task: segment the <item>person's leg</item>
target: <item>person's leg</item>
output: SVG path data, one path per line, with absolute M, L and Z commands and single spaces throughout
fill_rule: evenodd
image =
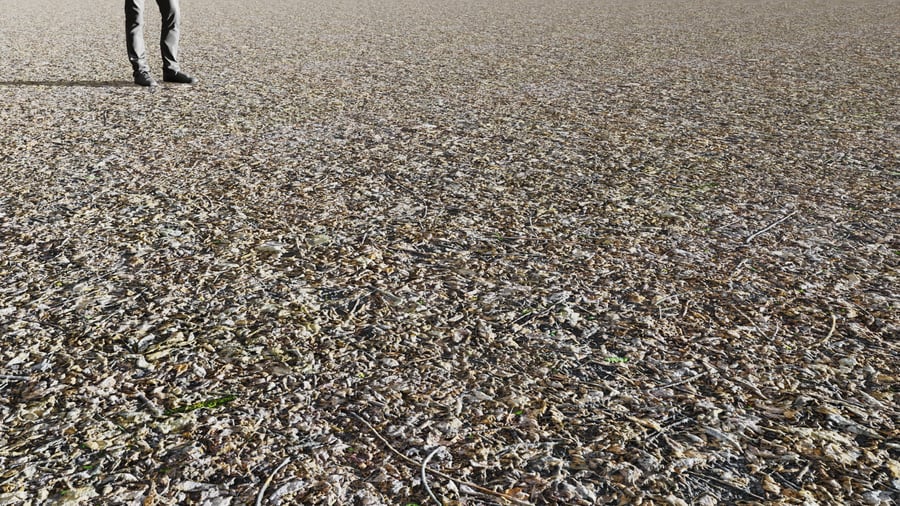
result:
M 146 58 L 146 50 L 143 35 L 143 16 L 144 0 L 125 0 L 125 15 L 126 45 L 129 60 L 135 73 L 144 70 L 148 70 Z
M 162 19 L 161 39 L 160 43 L 163 62 L 163 81 L 186 84 L 195 84 L 197 80 L 181 71 L 178 61 L 178 50 L 180 34 L 180 24 L 181 18 L 178 0 L 157 0 Z
M 177 73 L 180 69 L 177 59 L 180 33 L 180 10 L 178 0 L 157 0 L 162 19 L 160 44 L 163 61 L 163 66 L 164 74 L 170 74 Z

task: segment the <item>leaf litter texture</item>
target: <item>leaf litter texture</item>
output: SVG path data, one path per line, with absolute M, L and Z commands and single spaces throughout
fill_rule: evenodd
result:
M 888 504 L 897 498 L 900 476 L 897 428 L 897 46 L 897 12 L 891 2 L 586 2 L 330 2 L 184 2 L 183 63 L 202 84 L 149 91 L 127 85 L 115 1 L 81 8 L 40 0 L 0 20 L 4 82 L 0 84 L 0 504 L 428 504 L 432 494 L 446 504 L 732 504 Z M 81 62 L 85 39 L 97 41 L 91 68 Z M 51 25 L 61 32 L 52 44 L 42 36 Z M 148 37 L 159 27 L 148 10 Z

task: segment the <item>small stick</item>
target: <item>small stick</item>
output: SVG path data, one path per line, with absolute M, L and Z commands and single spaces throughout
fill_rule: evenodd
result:
M 767 337 L 763 331 L 757 326 L 756 322 L 734 304 L 729 304 L 735 311 L 746 319 L 753 327 L 757 331 L 761 337 L 765 338 Z
M 725 381 L 730 381 L 739 384 L 748 389 L 758 396 L 767 400 L 769 399 L 760 389 L 751 383 L 738 377 L 733 375 L 731 376 L 725 375 Z M 749 320 L 749 318 L 735 306 L 732 305 L 733 308 Z M 760 331 L 757 326 L 757 329 L 763 337 L 767 337 Z M 707 364 L 707 367 L 714 367 Z M 749 321 L 753 324 L 752 320 Z M 756 327 L 755 323 L 753 327 Z M 717 369 L 721 371 L 718 367 Z
M 268 477 L 265 481 L 259 492 L 257 496 L 255 506 L 261 506 L 263 501 L 265 492 L 268 487 L 275 476 L 290 462 L 290 457 L 284 459 L 281 463 Z
M 0 380 L 21 381 L 26 381 L 30 379 L 32 379 L 28 376 L 14 375 L 7 375 L 4 374 L 0 375 Z
M 702 290 L 691 290 L 677 293 L 676 293 L 663 297 L 657 300 L 654 305 L 658 306 L 667 300 L 680 297 L 680 296 L 692 294 L 700 292 Z
M 425 469 L 435 475 L 469 487 L 474 490 L 483 494 L 504 499 L 521 506 L 534 506 L 530 503 L 516 498 L 506 494 L 489 489 L 468 481 L 453 477 L 444 473 L 431 468 Z M 408 457 L 391 445 L 370 423 L 356 413 L 346 412 L 350 415 L 359 420 L 392 452 L 404 461 L 415 466 L 421 466 L 422 464 Z
M 697 477 L 711 481 L 721 485 L 746 494 L 758 500 L 764 501 L 767 499 L 760 496 L 746 489 L 733 484 L 721 479 L 712 476 L 697 472 L 688 470 L 688 473 Z
M 650 443 L 670 430 L 675 427 L 694 420 L 690 417 L 686 417 L 682 419 L 671 423 L 663 427 L 659 431 L 647 438 L 647 443 Z
M 803 479 L 810 469 L 810 465 L 806 465 L 802 471 L 801 469 L 801 471 L 796 478 L 796 481 L 799 485 L 803 483 Z
M 438 499 L 432 491 L 428 483 L 426 469 L 427 471 L 427 465 L 434 455 L 437 454 L 441 447 L 437 447 L 428 455 L 422 463 L 421 468 L 421 478 L 424 486 L 429 496 L 434 500 L 436 505 L 441 506 L 442 502 L 438 500 Z
M 730 380 L 749 389 L 758 396 L 764 399 L 768 400 L 769 398 L 757 387 L 751 383 L 740 378 L 735 376 L 730 378 Z
M 670 383 L 655 387 L 652 388 L 659 389 L 668 388 L 681 385 L 692 381 L 708 374 L 709 372 L 708 370 L 703 372 L 699 373 L 686 379 Z
M 730 276 L 729 275 L 729 280 L 734 278 L 735 275 L 742 269 L 745 264 L 749 262 L 749 259 L 742 259 L 738 264 L 732 272 Z
M 774 474 L 778 476 L 782 481 L 788 485 L 793 489 L 799 491 L 800 489 L 798 486 L 786 478 L 781 474 L 777 472 L 776 472 L 772 474 Z
M 832 320 L 830 329 L 828 333 L 819 343 L 820 345 L 825 343 L 831 338 L 833 334 L 836 329 L 836 324 L 837 320 L 836 315 L 832 314 L 830 315 Z
M 147 397 L 143 392 L 137 392 L 136 397 L 140 400 L 152 411 L 155 416 L 160 417 L 164 416 L 165 412 L 154 402 Z
M 494 238 L 496 239 L 504 241 L 530 241 L 547 242 L 552 241 L 555 239 L 546 238 L 523 236 L 498 236 Z M 573 241 L 560 241 L 564 244 L 571 244 Z
M 787 220 L 798 213 L 798 211 L 794 211 L 774 222 L 766 227 L 750 235 L 745 241 L 746 244 L 749 244 L 753 239 L 762 234 L 768 231 Z
M 511 324 L 516 324 L 526 319 L 539 318 L 543 317 L 551 313 L 560 303 L 554 303 L 540 311 L 527 313 L 514 320 Z

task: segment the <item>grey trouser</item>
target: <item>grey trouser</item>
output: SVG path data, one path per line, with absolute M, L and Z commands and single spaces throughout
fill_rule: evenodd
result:
M 174 72 L 180 70 L 177 61 L 180 20 L 180 10 L 178 0 L 156 0 L 162 17 L 160 46 L 163 62 L 164 72 Z M 125 0 L 125 17 L 126 41 L 128 56 L 134 71 L 148 70 L 143 33 L 144 15 L 144 0 Z

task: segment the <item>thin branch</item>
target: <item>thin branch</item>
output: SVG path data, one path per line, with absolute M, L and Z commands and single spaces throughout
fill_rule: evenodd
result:
M 671 430 L 673 428 L 688 422 L 694 421 L 693 417 L 686 417 L 682 419 L 674 422 L 662 427 L 656 433 L 652 435 L 647 438 L 647 443 L 649 443 Z
M 432 491 L 428 483 L 426 469 L 427 471 L 427 464 L 433 457 L 436 454 L 440 451 L 441 447 L 437 447 L 428 455 L 422 463 L 420 473 L 421 471 L 421 476 L 422 482 L 429 496 L 434 500 L 436 505 L 440 506 L 442 503 L 435 495 Z
M 705 474 L 689 470 L 688 473 L 695 476 L 730 488 L 750 496 L 758 500 L 765 501 L 766 498 L 758 495 L 746 489 L 721 479 Z
M 794 211 L 774 222 L 766 227 L 752 234 L 745 239 L 745 243 L 748 244 L 754 239 L 758 236 L 768 231 L 782 223 L 798 213 L 798 211 Z
M 261 488 L 257 496 L 255 506 L 261 506 L 263 501 L 265 492 L 275 476 L 290 462 L 290 457 L 284 459 L 281 463 L 267 478 Z
M 723 377 L 726 382 L 730 381 L 738 384 L 748 389 L 761 398 L 768 400 L 769 398 L 755 385 L 743 379 L 736 375 L 729 374 L 724 370 L 717 366 L 711 366 L 707 365 L 707 367 L 712 367 L 721 373 L 725 373 Z M 750 321 L 763 337 L 767 337 L 756 326 L 749 317 L 742 312 L 735 306 L 732 305 L 732 307 Z
M 657 306 L 661 305 L 664 302 L 670 299 L 674 299 L 684 295 L 688 295 L 701 292 L 703 290 L 691 290 L 687 291 L 676 293 L 663 297 L 654 302 L 654 305 Z
M 779 472 L 775 472 L 772 474 L 778 476 L 781 480 L 782 481 L 794 490 L 799 491 L 800 487 L 791 481 L 786 478 L 781 474 Z
M 424 468 L 432 474 L 468 487 L 483 494 L 504 499 L 520 506 L 533 506 L 532 504 L 509 495 L 486 488 L 474 483 L 451 476 L 431 468 Z M 419 467 L 423 464 L 406 456 L 398 450 L 386 439 L 367 421 L 355 413 L 345 412 L 363 423 L 389 450 L 404 461 L 410 464 Z
M 821 340 L 819 342 L 820 345 L 825 343 L 831 338 L 835 331 L 836 327 L 837 317 L 833 314 L 831 314 L 831 326 L 829 331 L 827 335 Z
M 739 314 L 744 317 L 747 321 L 762 338 L 767 338 L 766 334 L 762 331 L 753 319 L 735 305 L 733 303 L 729 305 Z
M 750 390 L 762 399 L 769 400 L 768 396 L 765 395 L 758 387 L 747 381 L 738 377 L 734 375 L 726 379 L 726 381 L 730 380 Z
M 708 374 L 709 374 L 709 371 L 704 371 L 688 378 L 678 381 L 662 385 L 661 386 L 653 387 L 655 389 L 662 389 L 677 386 L 688 383 Z
M 746 259 L 741 260 L 729 276 L 728 279 L 730 280 L 734 278 L 749 261 L 749 259 L 744 258 Z
M 511 326 L 517 324 L 520 322 L 536 318 L 541 318 L 551 313 L 554 309 L 558 307 L 561 303 L 557 302 L 551 304 L 547 307 L 539 311 L 535 311 L 529 312 L 523 315 L 511 322 Z
M 535 237 L 525 236 L 497 236 L 492 239 L 503 241 L 527 241 L 548 242 L 553 241 L 556 239 L 550 238 Z M 563 244 L 571 244 L 573 241 L 562 241 Z M 484 240 L 489 240 L 486 238 L 481 238 Z
M 27 381 L 31 379 L 30 376 L 0 374 L 0 380 L 19 381 Z
M 160 417 L 164 416 L 165 411 L 159 407 L 156 403 L 151 400 L 142 392 L 137 392 L 136 397 L 140 400 L 152 411 L 155 416 Z

